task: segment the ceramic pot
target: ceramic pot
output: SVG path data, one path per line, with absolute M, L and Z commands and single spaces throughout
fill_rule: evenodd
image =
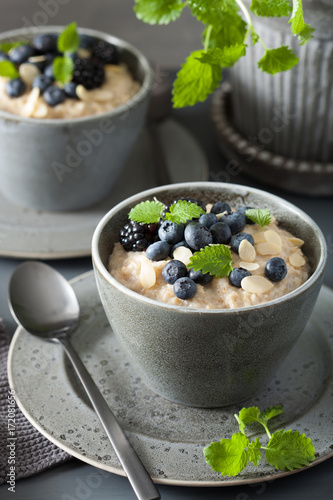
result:
M 92 243 L 92 257 L 98 289 L 108 319 L 121 345 L 128 355 L 133 366 L 145 384 L 158 394 L 175 402 L 200 407 L 219 407 L 241 402 L 253 396 L 264 388 L 300 336 L 310 316 L 320 289 L 327 255 L 325 240 L 319 228 L 304 212 L 282 199 L 260 190 L 239 185 L 223 183 L 194 182 L 159 187 L 132 196 L 116 206 L 104 216 L 96 228 Z M 226 201 L 236 208 L 243 205 L 263 208 L 268 206 L 282 226 L 305 241 L 304 252 L 307 256 L 312 270 L 311 276 L 301 287 L 282 297 L 256 306 L 233 309 L 195 309 L 162 303 L 133 292 L 115 280 L 107 270 L 109 256 L 115 242 L 119 240 L 119 229 L 126 223 L 130 209 L 138 203 L 155 197 L 165 203 L 183 196 L 193 197 L 207 202 Z

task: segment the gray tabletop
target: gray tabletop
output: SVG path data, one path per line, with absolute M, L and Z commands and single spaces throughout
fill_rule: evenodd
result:
M 48 24 L 65 24 L 74 20 L 81 26 L 104 30 L 126 39 L 135 44 L 147 54 L 151 59 L 172 71 L 176 69 L 190 51 L 197 47 L 201 27 L 188 16 L 170 26 L 158 28 L 145 25 L 137 21 L 132 11 L 134 0 L 60 0 L 1 0 L 2 14 L 0 18 L 0 31 L 41 23 Z M 105 472 L 74 459 L 67 463 L 30 478 L 18 481 L 16 487 L 15 500 L 82 500 L 86 499 L 103 500 L 110 499 L 115 500 L 136 498 L 126 478 Z M 270 482 L 263 482 L 254 485 L 222 488 L 202 488 L 158 485 L 162 499 L 187 500 L 224 498 L 228 500 L 250 500 L 258 498 L 264 500 L 297 499 L 308 500 L 316 498 L 328 499 L 333 497 L 332 490 L 333 458 L 317 466 L 297 474 Z M 223 174 L 225 162 L 215 143 L 212 125 L 209 118 L 209 102 L 194 107 L 174 112 L 174 116 L 190 130 L 202 146 L 209 160 L 211 180 L 224 180 Z M 324 281 L 326 285 L 333 287 L 333 228 L 332 224 L 333 204 L 332 199 L 315 199 L 279 192 L 239 175 L 232 178 L 232 182 L 259 187 L 281 196 L 300 207 L 316 221 L 325 235 L 329 249 L 329 259 Z M 8 332 L 12 334 L 16 328 L 8 309 L 6 294 L 10 275 L 21 260 L 0 258 L 0 312 L 5 321 Z M 69 279 L 92 268 L 90 258 L 79 258 L 68 260 L 47 261 Z M 0 498 L 4 500 L 14 497 L 3 485 L 0 489 Z

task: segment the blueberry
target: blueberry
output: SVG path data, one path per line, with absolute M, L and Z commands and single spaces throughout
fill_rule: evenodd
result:
M 169 255 L 170 249 L 170 244 L 165 241 L 157 241 L 157 242 L 150 244 L 146 250 L 146 255 L 150 260 L 157 261 L 166 259 Z
M 48 77 L 53 79 L 54 80 L 53 63 L 52 63 L 48 65 L 44 68 L 44 75 Z
M 204 214 L 200 216 L 199 221 L 199 223 L 209 228 L 214 224 L 218 222 L 218 218 L 217 218 L 216 214 L 212 213 L 207 213 L 209 214 Z
M 207 284 L 212 280 L 212 276 L 208 273 L 202 274 L 204 273 L 200 270 L 198 271 L 194 271 L 194 269 L 190 269 L 189 274 L 189 278 L 193 280 L 194 282 L 203 286 Z
M 167 284 L 174 284 L 177 279 L 188 276 L 187 275 L 187 269 L 186 265 L 182 262 L 178 260 L 172 260 L 165 265 L 162 271 L 162 275 Z
M 218 214 L 227 211 L 228 213 L 231 212 L 231 208 L 229 204 L 224 202 L 216 202 L 211 209 L 211 213 Z
M 236 253 L 238 253 L 239 249 L 239 244 L 240 246 L 241 241 L 245 239 L 254 246 L 254 239 L 252 235 L 248 233 L 242 232 L 232 236 L 230 243 L 231 247 L 231 249 Z
M 191 249 L 198 251 L 202 248 L 212 243 L 213 243 L 213 237 L 209 229 L 205 226 L 196 222 L 192 222 L 186 226 L 184 234 L 185 240 Z
M 213 239 L 213 243 L 216 244 L 229 244 L 231 237 L 231 231 L 229 225 L 224 222 L 217 222 L 217 223 L 211 226 L 210 229 Z
M 191 279 L 187 277 L 183 277 L 176 280 L 173 286 L 173 289 L 174 293 L 179 299 L 184 300 L 190 299 L 196 294 L 197 288 L 196 283 Z
M 52 85 L 53 80 L 54 79 L 49 77 L 44 74 L 43 74 L 35 77 L 32 84 L 32 87 L 37 87 L 39 88 L 41 93 L 43 93 L 46 89 Z
M 165 241 L 172 245 L 181 241 L 184 237 L 184 228 L 183 224 L 179 224 L 166 220 L 162 222 L 159 228 L 158 233 L 159 238 L 163 241 Z
M 253 207 L 245 206 L 238 208 L 238 212 L 243 213 L 241 214 L 245 215 L 246 210 L 253 209 Z M 246 217 L 246 224 L 254 225 L 256 223 L 250 219 Z
M 278 282 L 284 279 L 287 273 L 287 267 L 285 262 L 282 258 L 276 257 L 274 257 L 267 261 L 265 268 L 265 273 L 266 277 L 270 279 L 271 281 Z
M 231 230 L 231 233 L 234 234 L 241 232 L 244 228 L 246 224 L 245 215 L 240 212 L 232 212 L 232 213 L 221 216 L 219 220 L 220 222 L 224 222 L 228 224 Z
M 71 82 L 66 83 L 64 86 L 64 91 L 67 96 L 71 98 L 78 99 L 78 97 L 76 93 L 76 89 L 78 85 L 77 83 L 71 81 Z
M 186 242 L 185 240 L 181 240 L 181 241 L 173 245 L 170 250 L 170 257 L 173 258 L 173 254 L 176 248 L 180 247 L 181 246 L 185 246 L 183 247 L 189 248 L 189 246 Z
M 44 92 L 43 97 L 47 104 L 53 107 L 65 101 L 66 97 L 64 90 L 59 88 L 60 87 L 53 86 L 49 86 Z
M 56 34 L 51 33 L 47 33 L 45 34 L 40 34 L 35 37 L 33 41 L 33 46 L 41 53 L 51 52 L 55 52 L 57 51 L 57 47 L 58 35 Z
M 250 276 L 252 275 L 249 271 L 242 268 L 234 268 L 229 275 L 229 280 L 231 285 L 238 287 L 241 287 L 241 282 L 245 277 Z
M 11 49 L 9 53 L 9 60 L 15 64 L 19 65 L 25 62 L 31 57 L 35 55 L 36 55 L 36 50 L 32 47 L 29 45 L 21 45 Z
M 4 52 L 0 51 L 0 61 L 4 61 L 9 60 L 9 58 L 8 54 L 7 54 Z
M 19 97 L 24 94 L 26 90 L 26 86 L 24 82 L 19 78 L 14 78 L 16 79 L 9 80 L 6 84 L 5 88 L 6 92 L 9 97 L 15 98 Z

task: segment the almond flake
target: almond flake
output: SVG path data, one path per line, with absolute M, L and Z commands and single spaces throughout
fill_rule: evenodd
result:
M 91 56 L 91 51 L 87 49 L 83 48 L 78 48 L 77 53 L 78 57 L 82 59 L 89 59 Z
M 256 245 L 256 250 L 259 255 L 275 255 L 280 254 L 281 250 L 280 246 L 270 242 L 263 242 L 265 243 L 260 243 Z
M 213 208 L 213 204 L 209 203 L 206 205 L 206 213 L 210 213 L 211 211 L 212 206 Z
M 176 248 L 173 253 L 173 258 L 182 262 L 187 266 L 188 265 L 190 261 L 190 257 L 193 255 L 192 251 L 188 248 L 184 246 L 180 246 Z
M 37 76 L 41 73 L 37 66 L 34 65 L 34 64 L 24 63 L 19 66 L 19 73 L 21 78 L 24 82 L 26 85 L 31 86 L 34 79 Z
M 258 263 L 250 262 L 248 262 L 240 261 L 239 266 L 240 267 L 247 270 L 252 271 L 253 271 L 259 268 L 260 267 Z
M 91 93 L 91 99 L 100 102 L 109 101 L 113 99 L 114 95 L 115 94 L 111 91 L 107 90 L 97 89 L 98 90 L 93 90 Z
M 243 239 L 240 243 L 239 248 L 239 256 L 241 260 L 248 262 L 254 262 L 256 256 L 256 252 L 254 247 L 247 239 Z
M 155 270 L 152 263 L 147 257 L 143 256 L 142 255 L 140 274 L 139 278 L 140 282 L 143 287 L 143 288 L 148 289 L 155 285 L 156 281 L 156 275 Z
M 268 230 L 264 232 L 265 239 L 269 242 L 277 245 L 281 247 L 282 247 L 282 241 L 279 235 L 276 231 L 270 230 Z
M 262 243 L 266 242 L 267 240 L 266 239 L 263 231 L 258 231 L 252 235 L 254 239 L 255 244 Z
M 298 247 L 301 247 L 304 243 L 305 242 L 301 239 L 296 237 L 290 237 L 292 238 L 287 238 L 292 244 Z
M 298 253 L 294 253 L 289 257 L 289 261 L 293 267 L 299 267 L 303 266 L 306 262 L 304 258 L 299 254 Z
M 246 276 L 241 282 L 241 285 L 242 289 L 248 292 L 257 294 L 266 293 L 270 291 L 273 287 L 274 285 L 269 280 L 262 276 L 254 275 L 250 276 Z
M 33 115 L 34 118 L 43 118 L 47 117 L 48 113 L 48 108 L 46 104 L 42 102 L 40 102 L 34 112 Z
M 89 91 L 82 85 L 78 85 L 76 88 L 76 93 L 79 99 L 83 101 L 89 101 L 91 100 L 91 96 Z
M 42 62 L 46 61 L 46 56 L 44 55 L 40 55 L 36 56 L 32 56 L 28 58 L 28 62 L 31 63 L 35 63 Z
M 219 220 L 222 216 L 227 215 L 228 215 L 228 211 L 226 210 L 220 213 L 216 214 L 216 215 Z
M 27 117 L 31 117 L 34 113 L 37 107 L 39 97 L 40 93 L 40 89 L 38 87 L 34 87 L 31 91 L 28 97 L 26 102 L 22 108 L 21 112 L 22 116 Z

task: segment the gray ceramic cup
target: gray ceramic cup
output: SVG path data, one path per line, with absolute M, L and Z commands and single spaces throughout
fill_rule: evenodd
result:
M 114 44 L 119 48 L 121 60 L 127 64 L 133 76 L 141 85 L 139 92 L 129 101 L 113 110 L 101 114 L 72 119 L 38 119 L 21 117 L 0 110 L 0 189 L 9 200 L 20 205 L 37 209 L 55 211 L 73 210 L 90 206 L 104 198 L 112 188 L 144 124 L 147 110 L 151 80 L 150 66 L 145 56 L 130 44 L 120 39 L 101 32 L 88 29 L 79 29 L 80 33 L 90 35 Z M 61 32 L 64 27 L 54 26 L 20 29 L 0 34 L 0 43 L 18 40 L 32 40 L 37 33 Z
M 146 385 L 159 395 L 176 402 L 199 407 L 216 407 L 239 403 L 253 396 L 265 387 L 300 336 L 310 316 L 320 291 L 327 255 L 325 240 L 318 226 L 301 210 L 280 198 L 253 188 L 227 183 L 194 182 L 170 185 L 148 190 L 131 197 L 116 206 L 104 216 L 96 228 L 92 242 L 92 257 L 98 289 L 108 320 L 134 368 Z M 115 241 L 119 241 L 119 230 L 126 222 L 129 210 L 138 203 L 154 197 L 166 204 L 182 196 L 189 196 L 208 202 L 225 201 L 235 208 L 245 205 L 260 208 L 270 208 L 282 227 L 306 241 L 302 249 L 308 258 L 312 274 L 302 286 L 285 296 L 257 306 L 234 309 L 195 309 L 162 303 L 145 297 L 130 290 L 115 280 L 107 270 L 108 259 Z

